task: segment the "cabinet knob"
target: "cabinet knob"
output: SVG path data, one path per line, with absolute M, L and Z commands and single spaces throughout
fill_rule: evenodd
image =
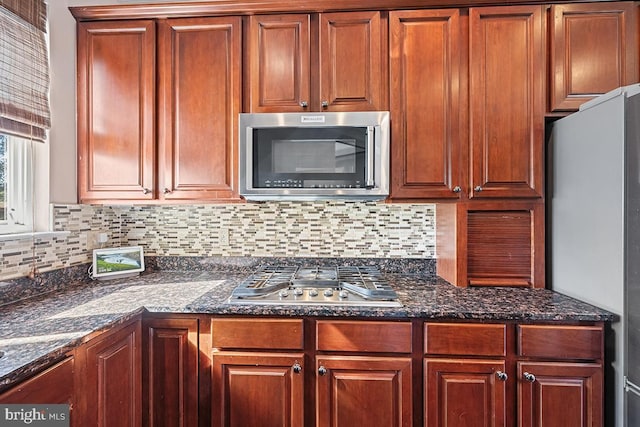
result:
M 318 371 L 319 375 L 323 376 L 327 373 L 327 369 L 323 366 L 321 365 L 318 369 Z
M 142 194 L 146 194 L 144 195 L 151 193 L 151 190 L 147 188 L 143 188 L 142 192 L 144 193 Z
M 481 192 L 483 190 L 481 186 L 476 186 L 474 189 L 475 192 Z
M 163 190 L 164 195 L 165 194 L 167 194 L 171 193 L 171 190 L 170 189 L 165 187 Z
M 299 363 L 295 363 L 292 368 L 294 373 L 299 374 L 302 370 L 302 368 L 300 364 Z
M 321 104 L 322 108 L 328 108 L 329 103 L 327 103 L 329 102 L 325 100 L 321 102 Z
M 523 378 L 527 381 L 532 383 L 536 381 L 536 379 L 535 375 L 528 372 L 524 372 L 523 374 Z
M 455 193 L 459 193 L 461 192 L 461 188 L 460 186 L 456 186 L 451 190 Z
M 299 105 L 303 108 L 307 108 L 308 106 L 308 105 L 307 101 L 301 101 Z
M 497 371 L 496 374 L 497 378 L 501 381 L 505 381 L 508 379 L 508 375 L 505 372 L 501 371 Z

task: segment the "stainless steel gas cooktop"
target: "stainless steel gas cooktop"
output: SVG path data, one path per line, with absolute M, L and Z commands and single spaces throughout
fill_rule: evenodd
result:
M 300 305 L 340 305 L 390 307 L 399 307 L 403 305 L 398 301 L 397 294 L 376 267 L 366 266 L 315 266 L 311 267 L 272 266 L 262 268 L 254 273 L 238 285 L 227 302 L 234 304 L 257 304 Z

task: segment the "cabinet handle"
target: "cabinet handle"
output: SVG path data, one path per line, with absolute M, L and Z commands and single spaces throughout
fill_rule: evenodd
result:
M 151 193 L 151 190 L 147 188 L 143 188 L 142 192 L 144 193 L 142 194 L 146 194 L 144 195 Z
M 301 101 L 299 105 L 303 108 L 307 108 L 308 106 L 308 105 L 307 101 Z
M 329 101 L 322 101 L 321 104 L 322 108 L 328 108 L 329 103 L 327 102 Z
M 501 371 L 497 371 L 496 374 L 497 378 L 501 381 L 505 381 L 508 379 L 508 375 L 505 372 Z
M 318 369 L 318 371 L 319 375 L 323 376 L 327 373 L 327 369 L 323 366 L 320 366 Z
M 479 192 L 483 191 L 482 187 L 480 186 L 476 186 L 474 189 L 475 192 Z
M 165 187 L 163 190 L 164 195 L 165 194 L 167 194 L 171 193 L 171 190 L 170 189 Z
M 302 370 L 302 368 L 300 364 L 299 363 L 295 363 L 292 368 L 294 373 L 299 374 Z
M 455 193 L 459 193 L 461 192 L 461 188 L 460 186 L 456 186 L 451 190 Z
M 524 372 L 523 374 L 523 378 L 527 381 L 532 383 L 536 381 L 536 379 L 535 375 L 528 372 Z

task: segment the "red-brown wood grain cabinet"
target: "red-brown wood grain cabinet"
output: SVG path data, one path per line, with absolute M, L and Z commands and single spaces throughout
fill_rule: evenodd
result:
M 424 326 L 424 410 L 425 426 L 451 427 L 471 425 L 503 426 L 517 425 L 522 427 L 568 425 L 599 427 L 603 425 L 603 328 L 601 324 L 587 325 L 559 325 L 498 323 L 494 324 L 435 322 L 426 322 Z
M 237 201 L 237 117 L 241 107 L 242 69 L 241 17 L 79 22 L 78 27 L 78 187 L 80 202 L 124 200 L 148 201 L 221 200 Z
M 68 355 L 61 361 L 57 362 L 43 371 L 0 393 L 0 404 L 65 404 L 69 405 L 70 426 L 80 426 L 76 421 L 74 377 L 74 360 L 73 355 Z
M 199 322 L 198 318 L 173 316 L 167 317 L 152 317 L 143 319 L 142 327 L 143 369 L 142 373 L 143 409 L 143 426 L 174 426 L 189 427 L 198 425 L 199 393 Z
M 507 398 L 508 389 L 507 382 L 509 377 L 507 365 L 507 326 L 503 324 L 429 323 L 424 324 L 424 410 L 425 426 L 434 427 L 453 427 L 469 425 L 504 426 L 508 425 L 508 411 L 511 400 Z
M 549 54 L 550 66 L 549 112 L 565 112 L 576 111 L 582 103 L 618 87 L 639 82 L 638 45 L 638 8 L 635 2 L 594 2 L 592 3 L 556 4 L 550 5 L 550 50 Z
M 281 426 L 304 427 L 305 387 L 305 362 L 302 319 L 286 319 L 212 318 L 211 323 L 211 373 L 212 397 L 210 407 L 213 426 L 238 427 L 274 427 Z
M 318 320 L 316 324 L 316 426 L 338 425 L 342 426 L 361 425 L 408 427 L 413 426 L 412 343 L 412 326 L 410 322 L 329 320 Z
M 386 110 L 388 96 L 386 78 L 387 50 L 386 43 L 387 37 L 386 22 L 378 11 L 351 11 L 319 14 L 288 14 L 254 15 L 249 17 L 245 56 L 247 64 L 245 76 L 245 110 L 251 112 L 357 111 Z
M 588 427 L 601 427 L 604 422 L 604 391 L 603 364 L 604 332 L 601 325 L 585 326 L 530 325 L 518 325 L 517 330 L 517 387 L 518 426 L 531 427 L 553 425 L 576 425 Z
M 460 9 L 440 9 L 393 11 L 389 13 L 390 61 L 390 105 L 392 134 L 391 187 L 391 199 L 459 199 L 469 188 L 465 181 L 467 167 L 463 158 L 465 141 L 468 137 L 465 124 L 468 120 L 465 91 L 467 45 Z
M 544 194 L 544 149 L 545 77 L 545 48 L 546 44 L 544 7 L 537 5 L 470 8 L 469 13 L 469 75 L 470 151 L 471 180 L 470 199 L 499 198 L 541 198 Z
M 75 419 L 78 426 L 113 426 L 134 427 L 142 425 L 142 396 L 141 381 L 142 375 L 141 352 L 141 320 L 137 319 L 121 326 L 114 327 L 75 349 L 76 371 L 75 379 L 76 389 L 76 406 Z
M 161 200 L 196 200 L 233 201 L 239 199 L 237 186 L 238 156 L 237 144 L 238 136 L 238 115 L 241 110 L 242 66 L 242 26 L 240 17 L 224 17 L 160 20 L 158 24 L 158 176 L 157 197 Z
M 156 39 L 155 22 L 151 20 L 124 20 L 120 21 L 79 22 L 77 28 L 77 109 L 78 197 L 81 202 L 95 199 L 150 200 L 155 197 L 154 189 L 156 178 L 156 138 L 155 101 Z

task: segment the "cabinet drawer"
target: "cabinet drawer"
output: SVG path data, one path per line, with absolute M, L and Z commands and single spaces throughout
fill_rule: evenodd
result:
M 303 349 L 303 319 L 213 319 L 211 323 L 212 344 L 213 348 L 236 348 L 259 349 Z
M 501 357 L 506 355 L 506 325 L 502 324 L 469 324 L 447 323 L 426 323 L 424 326 L 424 348 L 426 354 L 468 355 L 497 356 Z
M 518 325 L 517 336 L 518 354 L 522 356 L 561 359 L 602 359 L 603 345 L 603 331 L 601 327 L 575 326 L 524 325 Z
M 390 352 L 399 353 L 410 353 L 412 348 L 411 323 L 407 322 L 367 321 L 325 321 L 319 320 L 317 324 L 317 350 L 324 351 Z

